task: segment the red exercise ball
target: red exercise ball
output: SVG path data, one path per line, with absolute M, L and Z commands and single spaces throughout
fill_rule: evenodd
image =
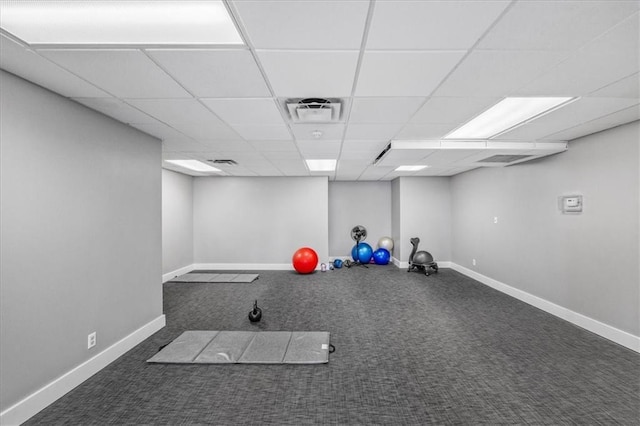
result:
M 316 252 L 312 249 L 308 247 L 302 247 L 295 252 L 293 256 L 292 261 L 294 268 L 298 273 L 303 274 L 308 274 L 314 271 L 318 263 L 318 256 Z

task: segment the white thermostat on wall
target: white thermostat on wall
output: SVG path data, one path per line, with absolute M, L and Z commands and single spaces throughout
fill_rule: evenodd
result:
M 572 195 L 570 196 L 562 196 L 561 199 L 562 212 L 565 213 L 573 214 L 577 213 L 581 213 L 583 209 L 583 199 L 581 195 Z

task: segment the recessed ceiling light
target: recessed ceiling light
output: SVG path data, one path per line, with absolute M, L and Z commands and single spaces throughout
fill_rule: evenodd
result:
M 494 137 L 527 122 L 539 117 L 560 107 L 565 105 L 578 98 L 564 97 L 514 97 L 512 98 L 506 98 L 462 126 L 445 136 L 445 139 L 484 139 Z
M 408 172 L 422 170 L 428 167 L 427 165 L 404 165 L 396 168 L 395 171 L 410 171 Z
M 309 159 L 305 160 L 310 171 L 334 171 L 336 167 L 337 160 L 333 159 Z
M 218 0 L 214 1 L 53 1 L 10 1 L 2 0 L 0 4 L 2 11 L 0 15 L 0 27 L 29 44 L 42 45 L 221 45 L 242 45 L 243 41 L 223 2 Z
M 165 160 L 166 162 L 185 168 L 195 171 L 202 172 L 221 172 L 221 170 L 219 169 L 204 163 L 197 160 Z

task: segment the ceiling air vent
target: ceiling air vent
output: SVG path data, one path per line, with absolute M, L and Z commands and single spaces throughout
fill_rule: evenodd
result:
M 340 117 L 341 109 L 341 101 L 337 99 L 311 98 L 303 99 L 290 99 L 285 102 L 290 115 L 292 122 L 299 123 L 328 123 L 338 121 Z
M 237 165 L 237 162 L 231 159 L 217 159 L 213 160 L 207 160 L 210 162 L 215 164 L 232 165 Z
M 510 163 L 532 157 L 532 155 L 494 155 L 477 162 L 484 163 Z

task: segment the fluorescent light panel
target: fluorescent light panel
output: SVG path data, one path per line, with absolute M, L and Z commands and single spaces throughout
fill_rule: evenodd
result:
M 333 159 L 309 159 L 305 160 L 310 171 L 334 171 L 336 167 L 337 160 Z
M 166 162 L 185 168 L 195 171 L 202 172 L 221 172 L 221 170 L 197 160 L 165 160 Z
M 422 170 L 428 167 L 429 166 L 423 165 L 403 165 L 396 168 L 395 171 L 403 171 L 410 172 Z
M 564 105 L 575 99 L 570 97 L 514 97 L 504 99 L 478 116 L 446 136 L 445 139 L 484 139 L 494 137 L 521 124 L 527 122 Z
M 29 44 L 44 45 L 204 45 L 242 45 L 243 41 L 223 2 L 219 1 L 36 1 L 9 1 L 1 0 L 0 27 Z

